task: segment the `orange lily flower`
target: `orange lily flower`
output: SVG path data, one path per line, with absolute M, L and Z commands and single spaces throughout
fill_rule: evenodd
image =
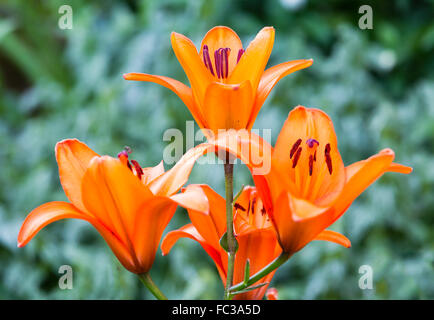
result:
M 219 129 L 251 129 L 261 107 L 276 83 L 285 76 L 298 70 L 309 67 L 314 60 L 296 60 L 282 63 L 265 70 L 273 45 L 275 32 L 273 27 L 266 27 L 261 30 L 245 50 L 237 34 L 230 28 L 223 26 L 217 26 L 208 31 L 202 41 L 199 52 L 191 40 L 183 35 L 173 32 L 171 36 L 172 47 L 189 80 L 191 88 L 176 80 L 167 77 L 140 73 L 126 73 L 123 79 L 130 80 L 154 82 L 168 88 L 178 95 L 190 111 L 195 120 L 201 128 L 211 130 L 216 134 Z
M 100 156 L 79 140 L 74 139 L 58 142 L 55 148 L 60 180 L 66 195 L 70 202 L 57 201 L 45 203 L 32 211 L 25 219 L 18 236 L 18 247 L 23 247 L 45 226 L 55 221 L 66 218 L 73 218 L 87 221 L 93 225 L 105 240 L 117 258 L 126 269 L 136 274 L 147 273 L 152 266 L 162 233 L 172 217 L 180 200 L 187 207 L 194 196 L 194 192 L 183 194 L 175 194 L 187 180 L 196 159 L 202 155 L 206 146 L 191 149 L 171 170 L 165 172 L 162 161 L 156 167 L 143 168 L 134 160 L 129 160 L 127 151 L 119 152 L 118 159 L 107 156 Z
M 245 187 L 234 205 L 234 228 L 239 247 L 236 254 L 234 272 L 234 279 L 235 283 L 243 281 L 246 262 L 248 258 L 250 262 L 250 273 L 252 274 L 260 270 L 277 257 L 281 252 L 272 224 L 254 187 Z M 162 241 L 161 249 L 164 255 L 168 254 L 172 247 L 179 238 L 186 237 L 199 242 L 204 249 L 213 260 L 224 284 L 226 283 L 228 255 L 226 251 L 220 246 L 219 241 L 226 231 L 225 199 L 206 185 L 189 185 L 184 193 L 194 192 L 197 196 L 199 189 L 204 193 L 201 199 L 195 199 L 203 203 L 202 210 L 187 209 L 192 224 L 188 224 L 177 230 L 169 232 Z M 254 290 L 236 295 L 234 299 L 262 299 L 267 289 L 266 285 Z M 273 271 L 257 283 L 270 282 L 274 274 Z
M 291 111 L 279 135 L 274 149 L 257 136 L 251 133 L 248 137 L 240 135 L 231 135 L 235 143 L 229 143 L 224 138 L 214 141 L 215 145 L 236 155 L 253 170 L 258 164 L 252 164 L 251 154 L 258 154 L 261 145 L 266 145 L 262 152 L 269 153 L 265 157 L 271 157 L 271 171 L 262 175 L 254 175 L 255 184 L 277 232 L 279 241 L 284 252 L 292 254 L 298 251 L 312 240 L 328 240 L 349 247 L 351 242 L 339 233 L 325 229 L 342 216 L 356 198 L 371 184 L 386 172 L 410 173 L 413 168 L 392 162 L 395 156 L 391 149 L 385 149 L 373 156 L 345 167 L 337 147 L 337 140 L 331 119 L 320 109 L 308 109 L 300 105 Z

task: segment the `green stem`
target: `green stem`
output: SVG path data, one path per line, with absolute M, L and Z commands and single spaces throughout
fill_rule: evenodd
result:
M 244 289 L 252 285 L 273 271 L 279 267 L 289 259 L 291 255 L 288 253 L 282 252 L 281 255 L 274 260 L 269 264 L 259 271 L 250 277 L 248 281 L 246 282 L 242 282 L 236 285 L 232 286 L 229 290 L 230 294 L 236 294 L 236 292 Z
M 227 235 L 228 253 L 228 258 L 227 277 L 225 290 L 224 295 L 224 300 L 230 300 L 231 298 L 230 292 L 229 290 L 232 285 L 233 279 L 234 268 L 235 260 L 236 248 L 233 225 L 233 209 L 232 205 L 233 201 L 233 173 L 234 165 L 229 162 L 229 157 L 225 157 L 228 162 L 224 164 L 225 178 L 226 204 Z
M 167 298 L 160 290 L 155 284 L 149 274 L 150 273 L 141 273 L 143 274 L 138 274 L 138 278 L 139 277 L 141 281 L 154 296 L 159 300 L 168 300 Z

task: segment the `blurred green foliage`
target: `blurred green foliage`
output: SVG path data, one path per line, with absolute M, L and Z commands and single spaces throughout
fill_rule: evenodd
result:
M 259 114 L 255 128 L 271 128 L 274 140 L 290 109 L 299 104 L 324 109 L 334 120 L 343 159 L 346 164 L 365 158 L 388 146 L 396 151 L 398 162 L 413 166 L 415 171 L 409 176 L 388 173 L 365 192 L 332 228 L 348 236 L 352 242 L 351 250 L 326 242 L 312 242 L 277 272 L 272 284 L 284 299 L 434 299 L 434 169 L 434 38 L 433 1 L 359 1 L 257 0 L 225 1 L 221 0 L 67 1 L 73 7 L 73 30 L 58 29 L 59 7 L 66 1 L 11 1 L 0 3 L 0 299 L 110 299 L 151 298 L 135 276 L 122 268 L 97 232 L 85 222 L 68 220 L 56 223 L 46 228 L 22 250 L 15 247 L 18 230 L 27 213 L 40 204 L 53 200 L 65 200 L 58 178 L 53 149 L 56 142 L 65 138 L 78 137 L 99 153 L 114 155 L 126 145 L 134 149 L 133 157 L 145 166 L 158 164 L 167 143 L 161 138 L 167 128 L 185 129 L 185 120 L 192 120 L 188 110 L 172 92 L 154 84 L 127 82 L 121 78 L 124 72 L 143 72 L 166 75 L 186 82 L 186 78 L 170 46 L 170 32 L 174 30 L 187 35 L 198 44 L 206 31 L 215 25 L 228 25 L 238 32 L 246 44 L 265 24 L 276 27 L 276 41 L 269 65 L 300 58 L 315 58 L 314 66 L 282 79 Z M 166 258 L 158 254 L 152 273 L 155 281 L 169 297 L 198 299 L 221 298 L 223 287 L 214 266 L 197 243 L 182 239 Z M 223 189 L 223 169 L 211 170 L 205 166 L 195 166 L 191 178 L 192 183 L 207 183 L 221 193 Z M 64 264 L 72 265 L 74 272 L 74 290 L 60 290 L 58 286 L 58 268 Z M 358 29 L 358 7 L 363 4 L 371 4 L 374 15 L 374 30 Z M 358 288 L 359 266 L 372 265 L 374 273 L 374 290 L 362 290 Z M 247 169 L 238 164 L 236 174 L 236 186 L 251 182 Z M 177 228 L 187 222 L 185 211 L 180 208 L 167 230 Z

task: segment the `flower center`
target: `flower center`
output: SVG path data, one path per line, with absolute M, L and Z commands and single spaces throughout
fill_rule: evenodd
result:
M 210 55 L 209 49 L 208 45 L 203 45 L 203 59 L 205 66 L 210 72 L 214 76 L 215 76 L 219 79 L 227 79 L 229 72 L 229 57 L 231 50 L 230 48 L 220 48 L 214 51 L 214 67 L 211 60 Z M 237 62 L 238 63 L 245 50 L 241 49 L 238 51 Z
M 143 170 L 137 161 L 133 160 L 129 160 L 129 155 L 132 151 L 130 147 L 125 147 L 123 151 L 119 152 L 117 156 L 121 162 L 121 163 L 125 165 L 132 171 L 135 176 L 137 176 L 139 180 L 141 180 L 143 175 Z
M 256 194 L 252 194 L 249 199 L 247 206 L 247 208 L 243 207 L 240 203 L 235 203 L 234 208 L 238 214 L 237 216 L 241 218 L 244 222 L 257 229 L 270 227 L 271 223 L 268 215 L 261 199 L 257 198 Z
M 310 138 L 306 140 L 307 149 L 306 147 L 307 155 L 309 176 L 312 176 L 313 172 L 314 165 L 317 161 L 317 149 L 320 144 L 316 139 Z M 292 168 L 294 169 L 296 168 L 303 150 L 302 145 L 301 147 L 302 140 L 300 137 L 292 146 L 290 150 L 290 159 L 292 159 Z M 324 159 L 330 176 L 333 172 L 332 161 L 330 154 L 331 148 L 330 143 L 326 143 L 324 150 Z

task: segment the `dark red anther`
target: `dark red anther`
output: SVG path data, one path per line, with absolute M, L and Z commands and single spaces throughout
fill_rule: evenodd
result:
M 143 174 L 143 171 L 141 167 L 137 161 L 133 160 L 131 160 L 132 165 L 133 163 L 138 179 L 139 177 L 140 181 Z
M 263 217 L 266 213 L 266 210 L 264 206 L 263 206 L 261 210 L 261 214 Z
M 319 144 L 319 142 L 315 139 L 309 138 L 311 139 L 307 139 L 306 144 L 311 148 L 313 148 L 316 143 L 317 147 Z
M 239 49 L 237 57 L 237 63 L 238 63 L 242 56 L 244 52 L 244 50 L 243 49 Z
M 128 158 L 130 153 L 132 152 L 131 148 L 126 146 L 123 151 L 119 152 L 117 156 L 121 163 L 125 165 L 131 170 L 132 168 Z
M 294 154 L 297 150 L 302 141 L 303 140 L 299 138 L 293 145 L 290 151 L 290 158 L 291 160 Z
M 256 213 L 255 212 L 255 209 L 256 199 L 255 197 L 252 202 L 252 214 Z
M 316 161 L 316 149 L 313 156 L 313 161 Z
M 223 56 L 222 59 L 223 62 L 222 67 L 222 72 L 223 78 L 227 78 L 228 76 L 229 63 L 228 62 L 228 57 L 230 53 L 230 48 L 224 48 L 222 51 Z
M 215 67 L 216 69 L 217 78 L 221 79 L 221 58 L 220 49 L 219 49 L 214 52 Z
M 207 69 L 209 69 L 209 70 L 213 76 L 215 75 L 214 72 L 212 64 L 209 53 L 209 50 L 207 45 L 204 45 L 203 48 L 203 57 L 204 63 Z
M 328 169 L 328 170 L 331 175 L 333 170 L 332 167 L 332 162 L 330 154 L 331 147 L 329 142 L 325 147 L 325 159 Z
M 235 209 L 239 209 L 243 211 L 247 211 L 246 210 L 244 207 L 237 203 L 235 203 L 234 206 Z
M 313 168 L 313 162 L 314 160 L 313 155 L 309 155 L 309 175 L 312 176 Z
M 297 150 L 297 151 L 294 156 L 292 168 L 295 168 L 300 157 L 302 149 L 302 147 L 299 147 Z

